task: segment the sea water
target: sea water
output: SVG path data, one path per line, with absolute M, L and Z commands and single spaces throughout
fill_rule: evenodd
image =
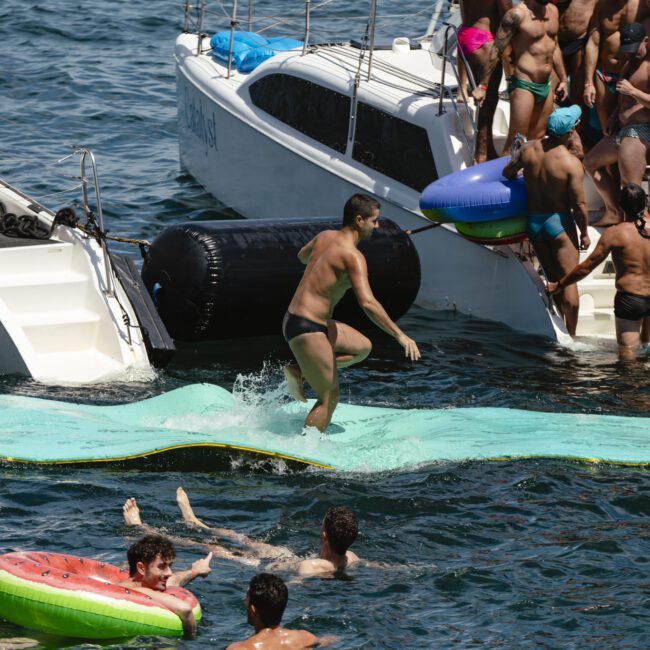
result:
M 291 472 L 283 463 L 256 465 L 236 460 L 228 469 L 193 471 L 92 469 L 0 468 L 0 552 L 35 548 L 92 556 L 119 563 L 138 532 L 122 525 L 121 505 L 127 497 L 136 497 L 146 522 L 194 544 L 179 548 L 178 567 L 186 567 L 204 552 L 198 544 L 210 540 L 210 534 L 185 528 L 173 500 L 177 485 L 184 485 L 199 517 L 217 526 L 228 526 L 305 555 L 317 553 L 320 521 L 329 504 L 347 505 L 359 515 L 361 533 L 354 547 L 360 556 L 385 564 L 383 568 L 360 567 L 344 578 L 291 584 L 285 625 L 340 635 L 342 648 L 641 648 L 650 646 L 648 619 L 650 476 L 647 471 L 555 461 L 437 463 L 390 473 Z M 230 218 L 234 215 L 178 169 L 173 44 L 182 24 L 181 2 L 144 3 L 121 0 L 25 2 L 6 0 L 0 4 L 0 100 L 0 176 L 54 209 L 68 205 L 74 195 L 53 196 L 71 169 L 51 164 L 79 143 L 91 147 L 98 159 L 104 211 L 110 233 L 151 239 L 167 225 L 187 220 Z M 373 331 L 374 352 L 362 366 L 341 372 L 342 401 L 399 408 L 508 407 L 551 412 L 647 416 L 650 403 L 649 360 L 620 365 L 613 342 L 582 341 L 568 349 L 488 323 L 447 313 L 434 315 L 415 308 L 399 324 L 420 344 L 423 360 L 412 365 L 393 341 Z M 25 379 L 0 379 L 1 392 L 77 403 L 116 404 L 147 398 L 191 383 L 212 382 L 235 392 L 252 415 L 282 397 L 281 365 L 290 355 L 280 336 L 180 346 L 173 363 L 155 376 L 79 389 L 41 386 Z M 140 638 L 104 646 L 129 648 L 222 647 L 249 634 L 242 597 L 253 569 L 215 559 L 211 578 L 192 583 L 205 611 L 197 642 Z M 425 10 L 423 4 L 410 0 L 403 3 L 379 2 L 382 36 L 419 35 L 426 29 L 427 16 L 401 17 Z M 358 36 L 365 30 L 365 3 L 333 2 L 321 37 Z M 57 639 L 0 622 L 0 648 L 12 637 L 32 637 L 42 647 L 97 647 L 101 645 Z M 281 15 L 289 12 L 287 0 L 255 1 L 255 11 Z M 302 1 L 290 7 L 301 24 Z M 208 30 L 225 29 L 226 19 Z

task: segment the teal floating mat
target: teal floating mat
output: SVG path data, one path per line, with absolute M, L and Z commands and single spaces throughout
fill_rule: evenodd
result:
M 437 410 L 388 408 L 339 404 L 327 434 L 320 434 L 314 429 L 302 430 L 303 420 L 311 404 L 283 404 L 275 397 L 239 398 L 219 386 L 202 384 L 187 386 L 143 401 L 113 406 L 86 405 L 0 394 L 2 421 L 0 433 L 0 459 L 4 461 L 38 463 L 96 463 L 148 457 L 154 463 L 160 453 L 183 449 L 203 454 L 207 449 L 271 457 L 337 470 L 381 471 L 398 469 L 438 461 L 458 461 L 469 459 L 556 458 L 650 466 L 650 418 L 534 412 L 502 408 L 456 408 Z

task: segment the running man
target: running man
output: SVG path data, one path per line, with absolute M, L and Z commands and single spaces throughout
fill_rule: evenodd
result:
M 269 560 L 269 568 L 295 571 L 299 575 L 304 577 L 333 575 L 362 560 L 349 549 L 358 536 L 358 523 L 354 513 L 342 506 L 328 508 L 321 526 L 319 558 L 302 559 L 289 549 L 256 540 L 230 529 L 209 526 L 196 517 L 185 491 L 179 486 L 176 495 L 176 499 L 184 521 L 187 525 L 209 530 L 214 536 L 215 541 L 207 545 L 211 552 L 218 557 L 258 567 L 261 560 Z M 135 499 L 127 499 L 124 505 L 124 519 L 126 524 L 140 526 L 150 531 L 154 529 L 143 524 Z M 233 551 L 215 543 L 218 538 L 228 538 L 243 548 Z M 363 564 L 372 564 L 364 560 Z
M 491 51 L 494 46 L 495 33 L 501 18 L 503 0 L 460 0 L 460 6 L 462 25 L 458 31 L 458 46 L 468 63 L 475 81 L 484 78 L 484 69 L 488 63 Z M 498 157 L 493 141 L 492 132 L 492 124 L 498 100 L 498 90 L 502 74 L 502 66 L 500 60 L 493 71 L 488 84 L 478 87 L 472 92 L 479 106 L 478 123 L 474 157 L 477 164 Z M 460 56 L 458 60 L 459 72 L 465 72 Z M 467 75 L 461 74 L 461 81 Z
M 306 418 L 305 426 L 314 426 L 323 433 L 329 424 L 339 400 L 338 369 L 360 362 L 368 356 L 372 346 L 369 339 L 352 327 L 332 319 L 333 309 L 351 286 L 360 306 L 371 321 L 384 331 L 394 337 L 404 348 L 406 357 L 414 361 L 421 357 L 417 345 L 390 318 L 383 307 L 375 298 L 369 285 L 366 259 L 357 247 L 359 242 L 370 238 L 379 225 L 379 203 L 367 195 L 355 194 L 345 204 L 341 230 L 321 232 L 298 252 L 298 259 L 307 267 L 289 306 L 282 325 L 283 334 L 298 363 L 288 364 L 284 369 L 290 395 L 300 401 L 305 401 L 304 382 L 308 382 L 317 395 L 317 401 Z
M 528 234 L 548 280 L 557 281 L 576 265 L 579 259 L 579 249 L 587 249 L 590 244 L 588 233 L 588 214 L 583 185 L 584 174 L 581 161 L 567 149 L 581 115 L 580 107 L 574 106 L 557 109 L 549 116 L 547 123 L 547 139 L 527 141 L 514 155 L 503 171 L 503 175 L 512 180 L 522 168 L 528 195 Z M 579 306 L 579 293 L 574 285 L 561 290 L 557 296 L 557 302 L 570 335 L 575 336 L 577 326 Z M 577 235 L 575 225 L 580 229 L 580 244 Z
M 596 107 L 599 120 L 602 130 L 616 107 L 618 98 L 616 88 L 623 63 L 620 56 L 620 28 L 626 23 L 627 7 L 627 0 L 600 0 L 589 25 L 589 36 L 585 55 L 584 100 L 587 107 Z
M 619 355 L 622 360 L 633 359 L 641 344 L 647 345 L 650 341 L 650 214 L 647 209 L 647 198 L 643 189 L 638 184 L 628 184 L 622 189 L 621 200 L 625 221 L 604 231 L 591 255 L 556 282 L 549 283 L 548 287 L 549 293 L 556 293 L 579 281 L 591 273 L 611 253 L 616 275 L 616 293 L 614 308 Z
M 190 604 L 166 592 L 167 587 L 184 586 L 197 577 L 207 577 L 211 571 L 210 564 L 212 553 L 200 560 L 194 562 L 191 569 L 176 573 L 172 573 L 172 566 L 176 553 L 172 542 L 164 536 L 156 534 L 148 534 L 129 548 L 127 555 L 129 566 L 129 578 L 118 584 L 147 595 L 176 614 L 181 619 L 185 638 L 194 638 L 196 634 L 196 622 Z
M 510 105 L 509 133 L 503 150 L 508 153 L 515 135 L 519 133 L 528 138 L 542 138 L 545 132 L 546 120 L 553 109 L 552 74 L 554 70 L 560 81 L 555 92 L 561 101 L 567 97 L 567 77 L 557 40 L 559 29 L 559 15 L 557 7 L 548 0 L 524 0 L 504 14 L 497 33 L 496 40 L 478 90 L 489 83 L 490 77 L 506 47 L 510 44 L 512 48 L 514 71 L 509 83 Z M 475 98 L 480 101 L 480 91 Z
M 618 105 L 609 118 L 604 128 L 605 135 L 584 159 L 585 168 L 594 181 L 595 185 L 605 204 L 605 211 L 601 219 L 592 225 L 607 226 L 621 222 L 621 216 L 618 200 L 620 186 L 631 183 L 642 184 L 650 143 L 650 51 L 648 35 L 650 28 L 650 18 L 644 24 L 634 23 L 623 26 L 620 31 L 620 55 L 626 62 L 616 87 L 618 95 Z M 610 169 L 617 166 L 621 182 Z
M 288 588 L 280 577 L 267 573 L 261 573 L 251 578 L 246 594 L 245 601 L 248 623 L 255 628 L 255 634 L 243 642 L 237 642 L 228 646 L 226 650 L 301 650 L 310 648 L 325 647 L 338 639 L 332 635 L 320 638 L 305 630 L 291 630 L 281 627 L 281 621 L 288 599 Z

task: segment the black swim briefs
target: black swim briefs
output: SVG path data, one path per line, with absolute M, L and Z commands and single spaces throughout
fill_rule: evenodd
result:
M 639 296 L 621 291 L 617 291 L 614 303 L 614 310 L 615 316 L 622 319 L 635 321 L 650 316 L 650 296 Z
M 282 330 L 285 340 L 288 342 L 295 337 L 301 334 L 321 332 L 328 336 L 328 330 L 327 326 L 315 322 L 309 319 L 286 312 L 283 322 Z

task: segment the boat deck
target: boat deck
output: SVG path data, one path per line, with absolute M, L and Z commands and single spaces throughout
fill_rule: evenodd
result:
M 0 233 L 0 249 L 7 248 L 26 247 L 40 245 L 57 244 L 61 242 L 51 239 L 39 239 L 16 237 L 9 237 Z

